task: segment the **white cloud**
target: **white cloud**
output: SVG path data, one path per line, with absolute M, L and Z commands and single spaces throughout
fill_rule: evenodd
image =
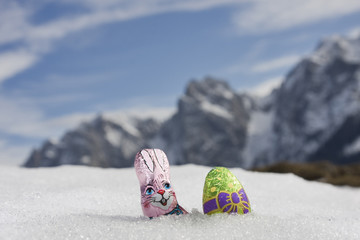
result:
M 300 60 L 300 56 L 298 55 L 288 55 L 290 56 L 285 56 L 278 58 L 272 59 L 267 61 L 261 62 L 253 66 L 251 70 L 252 72 L 259 73 L 267 72 L 278 69 L 292 66 Z
M 118 1 L 110 0 L 104 1 L 84 0 L 80 2 L 91 7 L 94 11 L 70 18 L 61 18 L 40 26 L 33 26 L 25 37 L 26 39 L 33 40 L 37 40 L 41 39 L 50 40 L 62 38 L 70 33 L 112 22 L 124 21 L 147 16 L 166 12 L 183 11 L 198 11 L 219 6 L 242 2 L 241 0 L 220 0 L 174 1 L 164 1 L 160 0 L 152 1 L 144 1 L 140 0 L 136 1 Z
M 251 65 L 250 60 L 254 60 L 251 58 L 247 61 L 238 62 L 238 63 L 230 65 L 219 71 L 218 75 L 234 75 L 240 73 L 263 73 L 272 71 L 293 66 L 301 59 L 301 55 L 287 55 L 289 56 L 284 56 L 277 58 L 264 61 Z
M 90 8 L 100 10 L 98 9 L 121 8 L 127 8 L 136 6 L 143 8 L 149 8 L 153 7 L 158 8 L 162 8 L 167 11 L 197 11 L 211 8 L 219 6 L 237 3 L 245 2 L 248 0 L 169 0 L 149 0 L 145 1 L 141 0 L 104 0 L 100 1 L 96 0 L 81 0 L 77 1 Z M 71 3 L 73 0 L 63 0 L 63 2 Z
M 5 52 L 7 53 L 0 54 L 0 83 L 22 71 L 30 67 L 36 63 L 38 59 L 37 55 L 28 51 L 24 49 L 20 49 L 20 50 Z
M 7 143 L 3 142 L 0 146 L 0 165 L 19 165 L 23 164 L 25 160 L 28 156 L 30 154 L 31 148 L 30 146 L 16 146 L 8 145 Z
M 36 11 L 27 9 L 29 5 L 23 6 L 16 4 L 6 4 L 0 12 L 0 28 L 0 44 L 9 43 L 15 41 L 26 41 L 30 42 L 35 41 L 45 40 L 49 41 L 61 38 L 71 33 L 108 23 L 129 20 L 142 17 L 166 12 L 185 11 L 198 11 L 225 5 L 243 2 L 243 0 L 202 0 L 192 1 L 188 0 L 168 1 L 158 0 L 148 1 L 136 0 L 128 1 L 105 0 L 107 1 L 84 0 L 75 2 L 68 0 L 61 0 L 58 4 L 78 5 L 80 4 L 91 9 L 89 12 L 70 17 L 66 16 L 38 25 L 32 25 L 28 22 L 27 18 L 32 15 L 36 15 Z M 41 4 L 46 4 L 46 0 Z
M 42 136 L 38 130 L 41 130 L 41 120 L 43 116 L 42 112 L 38 109 L 29 101 L 21 99 L 11 99 L 3 97 L 0 97 L 0 107 L 1 111 L 0 120 L 0 131 L 9 134 L 13 134 L 17 135 L 35 137 Z
M 240 9 L 238 14 L 234 15 L 234 21 L 241 33 L 255 33 L 280 30 L 325 19 L 346 15 L 360 10 L 360 1 L 356 0 L 296 0 L 292 1 L 282 0 L 269 1 L 265 0 L 177 0 L 170 1 L 158 0 L 145 1 L 141 0 L 107 0 L 103 1 L 89 0 L 74 1 L 62 0 L 56 4 L 81 5 L 88 9 L 87 13 L 70 16 L 63 16 L 39 25 L 31 24 L 28 19 L 37 14 L 36 10 L 41 9 L 41 5 L 45 5 L 49 1 L 38 1 L 19 4 L 15 2 L 0 1 L 0 45 L 11 43 L 21 43 L 20 49 L 29 49 L 22 53 L 23 60 L 18 56 L 19 61 L 9 61 L 9 70 L 1 70 L 0 75 L 0 82 L 5 80 L 33 66 L 37 59 L 51 50 L 54 41 L 62 38 L 72 33 L 104 24 L 129 20 L 146 16 L 168 12 L 185 11 L 199 11 L 216 7 L 230 5 Z M 3 61 L 7 57 L 14 59 L 14 57 L 7 54 L 0 54 Z M 19 49 L 13 49 L 11 52 L 18 53 Z
M 261 33 L 288 29 L 294 27 L 319 21 L 342 16 L 360 11 L 360 1 L 356 0 L 294 0 L 290 1 L 286 0 L 274 0 L 270 1 L 266 0 L 254 0 L 249 2 L 249 7 L 241 10 L 236 14 L 235 14 L 233 19 L 236 26 L 241 34 L 256 33 Z
M 37 102 L 32 99 L 17 99 L 5 98 L 0 96 L 0 108 L 2 111 L 0 117 L 0 132 L 7 134 L 41 140 L 45 138 L 58 138 L 64 131 L 75 127 L 82 122 L 92 120 L 97 113 L 95 112 L 81 112 L 50 118 L 46 117 L 42 111 L 35 106 Z M 145 118 L 152 117 L 162 121 L 170 117 L 174 110 L 173 108 L 159 107 L 133 106 L 132 108 L 112 109 L 104 110 L 104 114 L 110 119 L 114 120 L 128 115 Z
M 259 97 L 264 97 L 268 95 L 276 88 L 280 86 L 283 81 L 283 77 L 276 77 L 269 79 L 256 86 L 246 91 L 253 95 Z
M 35 139 L 39 139 L 51 137 L 58 137 L 65 129 L 73 126 L 81 121 L 89 118 L 87 114 L 69 115 L 65 117 L 60 117 L 48 120 L 41 110 L 37 108 L 32 99 L 22 99 L 16 98 L 16 99 L 0 97 L 0 107 L 1 111 L 0 120 L 0 131 L 7 134 L 23 137 L 29 137 Z
M 58 138 L 65 129 L 72 128 L 81 122 L 91 119 L 96 114 L 92 113 L 83 113 L 71 114 L 64 116 L 49 119 L 37 108 L 33 105 L 26 102 L 26 100 L 15 100 L 9 101 L 9 99 L 0 98 L 0 108 L 2 109 L 2 113 L 0 117 L 0 131 L 7 134 L 23 137 L 28 137 L 34 139 L 42 139 L 52 137 Z
M 31 148 L 38 144 L 45 139 L 58 139 L 67 130 L 73 129 L 81 123 L 87 121 L 93 120 L 97 113 L 93 112 L 74 113 L 52 118 L 48 118 L 33 104 L 33 100 L 29 99 L 15 99 L 5 98 L 0 96 L 0 107 L 1 111 L 0 120 L 0 133 L 26 138 L 32 139 L 33 144 L 12 145 L 0 138 L 0 164 L 8 164 L 17 165 L 23 163 L 26 157 L 30 154 Z M 166 108 L 132 107 L 134 108 L 108 110 L 102 113 L 106 118 L 124 125 L 126 127 L 129 123 L 130 116 L 141 118 L 146 118 L 153 117 L 161 121 L 168 119 L 174 112 L 175 108 Z
M 15 42 L 21 44 L 20 49 L 16 49 L 6 53 L 0 53 L 0 63 L 6 63 L 6 65 L 1 65 L 0 78 L 0 83 L 31 67 L 36 61 L 40 57 L 50 51 L 54 40 L 58 40 L 72 33 L 81 31 L 88 28 L 96 27 L 100 25 L 115 22 L 125 21 L 146 16 L 167 12 L 178 11 L 197 11 L 218 6 L 240 2 L 233 0 L 225 0 L 171 1 L 164 1 L 160 0 L 146 1 L 135 0 L 129 1 L 128 0 L 122 1 L 108 0 L 104 1 L 84 0 L 77 2 L 66 0 L 62 0 L 57 4 L 81 4 L 90 9 L 89 12 L 70 17 L 68 16 L 63 16 L 54 20 L 38 25 L 33 25 L 27 20 L 31 16 L 36 15 L 36 9 L 41 9 L 41 7 L 31 7 L 31 3 L 20 5 L 16 3 L 10 3 L 0 2 L 0 46 L 6 44 Z M 46 4 L 47 1 L 40 2 L 36 4 Z
M 117 119 L 123 118 L 125 116 L 132 116 L 143 119 L 148 118 L 154 118 L 160 121 L 163 121 L 169 119 L 175 112 L 175 108 L 169 107 L 156 107 L 152 108 L 148 107 L 135 107 L 133 108 L 116 110 L 106 111 L 104 114 L 105 117 L 117 123 Z
M 34 121 L 36 120 L 42 115 L 40 111 L 35 108 L 30 102 L 30 101 L 18 99 L 12 99 L 0 96 L 0 107 L 1 111 L 0 120 L 0 127 L 5 128 L 11 128 L 12 126 L 16 127 L 18 121 Z
M 360 28 L 358 27 L 356 28 L 354 28 L 348 31 L 348 36 L 351 38 L 355 38 L 353 39 L 360 38 Z
M 30 11 L 26 8 L 19 5 L 14 1 L 0 1 L 0 45 L 11 42 L 16 41 L 24 37 L 24 35 L 27 31 L 30 26 L 26 19 L 30 15 Z

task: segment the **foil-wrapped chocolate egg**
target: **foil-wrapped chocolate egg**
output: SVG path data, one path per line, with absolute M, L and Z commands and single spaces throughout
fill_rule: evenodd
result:
M 225 213 L 230 213 L 245 214 L 251 212 L 251 208 L 249 200 L 241 183 L 230 170 L 224 167 L 216 167 L 209 172 L 206 177 L 203 192 L 203 208 L 204 214 Z

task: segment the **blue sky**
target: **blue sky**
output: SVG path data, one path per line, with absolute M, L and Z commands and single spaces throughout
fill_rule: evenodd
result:
M 181 95 L 189 80 L 212 76 L 227 80 L 234 89 L 256 91 L 260 94 L 279 83 L 289 70 L 303 57 L 310 53 L 322 38 L 335 34 L 345 35 L 360 29 L 360 0 L 337 1 L 333 0 L 237 0 L 149 0 L 145 1 L 133 0 L 48 0 L 6 1 L 0 0 L 0 163 L 18 163 L 23 161 L 33 147 L 38 147 L 45 138 L 58 138 L 65 129 L 71 128 L 101 112 L 110 112 L 114 113 L 131 111 L 140 112 L 146 109 L 170 109 L 175 107 L 177 98 Z

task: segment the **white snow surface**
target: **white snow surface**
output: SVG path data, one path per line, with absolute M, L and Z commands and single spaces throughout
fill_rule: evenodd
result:
M 26 169 L 6 166 L 0 166 L 0 239 L 360 239 L 360 189 L 345 187 L 337 187 L 323 183 L 309 182 L 290 174 L 255 173 L 239 169 L 231 169 L 244 186 L 253 209 L 252 213 L 245 215 L 236 215 L 220 214 L 208 216 L 202 213 L 202 190 L 205 177 L 211 168 L 193 165 L 171 166 L 171 178 L 179 203 L 191 214 L 178 216 L 166 216 L 150 220 L 142 215 L 140 204 L 139 184 L 133 168 L 123 169 L 104 169 L 75 166 L 65 166 L 54 168 Z

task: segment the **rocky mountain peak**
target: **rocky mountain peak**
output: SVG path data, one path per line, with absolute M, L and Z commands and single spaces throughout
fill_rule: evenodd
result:
M 163 126 L 153 143 L 154 146 L 159 145 L 169 154 L 169 158 L 172 163 L 179 164 L 190 162 L 198 164 L 234 166 L 240 165 L 243 160 L 242 151 L 244 147 L 246 139 L 246 132 L 249 115 L 245 106 L 245 99 L 230 88 L 228 84 L 223 81 L 207 78 L 200 81 L 193 81 L 189 83 L 186 89 L 185 95 L 179 100 L 177 113 L 168 121 Z
M 233 91 L 230 87 L 227 82 L 221 80 L 217 80 L 213 78 L 208 77 L 201 81 L 197 81 L 193 80 L 187 86 L 185 93 L 185 97 L 192 99 L 199 102 L 204 101 L 208 101 L 215 104 L 219 103 L 219 101 L 223 101 L 223 99 L 230 99 L 234 96 Z
M 357 36 L 347 37 L 335 35 L 334 36 L 328 37 L 322 40 L 319 44 L 315 51 L 310 57 L 311 60 L 321 65 L 325 65 L 336 59 L 340 59 L 346 62 L 351 63 L 356 63 L 360 62 L 360 35 Z
M 359 39 L 352 39 L 344 37 L 332 37 L 323 41 L 315 52 L 310 57 L 303 60 L 291 71 L 278 91 L 274 106 L 274 128 L 276 139 L 274 158 L 283 160 L 290 159 L 300 161 L 305 161 L 311 159 L 329 159 L 335 161 L 346 158 L 341 153 L 344 146 L 355 139 L 358 133 L 351 134 L 345 129 L 350 125 L 346 122 L 351 118 L 360 114 L 360 43 Z M 334 140 L 335 136 L 339 137 L 339 131 L 345 131 L 347 135 L 342 135 L 342 141 L 337 141 L 336 154 L 333 150 L 327 152 L 320 149 Z
M 45 141 L 41 148 L 34 150 L 27 161 L 23 166 L 30 167 L 56 166 L 65 164 L 80 165 L 85 165 L 103 167 L 130 167 L 133 163 L 134 154 L 140 149 L 148 146 L 147 141 L 157 133 L 160 127 L 160 123 L 153 119 L 137 119 L 130 116 L 131 121 L 123 125 L 110 120 L 100 114 L 91 121 L 82 123 L 78 128 L 66 132 L 60 140 L 55 143 L 51 141 Z
M 239 124 L 246 124 L 248 117 L 246 106 L 247 98 L 237 93 L 224 81 L 211 78 L 206 78 L 200 81 L 191 81 L 186 88 L 185 95 L 181 97 L 178 103 L 179 113 L 187 115 L 192 115 L 196 116 L 200 114 L 204 114 L 214 117 L 212 118 L 226 119 L 233 122 L 234 118 L 240 120 Z

